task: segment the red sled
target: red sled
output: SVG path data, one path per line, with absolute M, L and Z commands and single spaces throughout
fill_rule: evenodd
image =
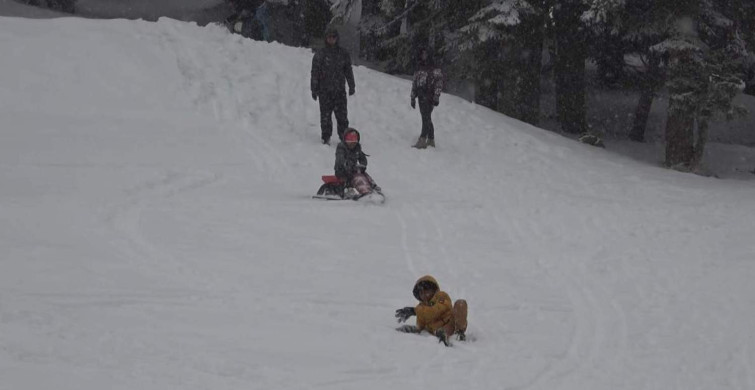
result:
M 342 200 L 349 199 L 353 200 L 368 199 L 373 199 L 379 203 L 383 203 L 385 198 L 380 189 L 366 172 L 361 172 L 352 176 L 351 183 L 347 186 L 344 180 L 340 179 L 334 175 L 323 175 L 322 178 L 323 183 L 313 198 L 332 200 Z

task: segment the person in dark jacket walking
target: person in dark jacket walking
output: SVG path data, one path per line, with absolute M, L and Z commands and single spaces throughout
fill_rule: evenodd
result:
M 411 93 L 411 107 L 416 109 L 416 101 L 418 98 L 422 122 L 422 128 L 420 136 L 413 147 L 423 149 L 429 146 L 435 147 L 435 139 L 434 128 L 431 117 L 432 112 L 434 107 L 438 105 L 443 86 L 443 76 L 441 70 L 435 67 L 430 53 L 427 48 L 422 48 L 419 53 L 418 60 L 418 69 L 414 74 Z
M 311 93 L 314 100 L 319 100 L 321 119 L 321 136 L 323 144 L 329 144 L 332 133 L 332 114 L 335 113 L 337 124 L 338 137 L 343 140 L 344 133 L 349 125 L 347 114 L 347 99 L 344 85 L 348 84 L 348 93 L 352 96 L 355 92 L 355 84 L 351 60 L 349 53 L 338 45 L 338 32 L 334 29 L 330 29 L 326 32 L 325 39 L 326 45 L 315 54 L 312 61 L 311 76 Z

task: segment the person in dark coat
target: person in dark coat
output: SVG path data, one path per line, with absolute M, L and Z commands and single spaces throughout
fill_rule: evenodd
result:
M 355 92 L 355 84 L 350 54 L 338 45 L 338 32 L 334 29 L 329 29 L 326 33 L 325 38 L 326 46 L 315 53 L 312 61 L 311 76 L 311 93 L 314 100 L 319 100 L 321 119 L 321 136 L 323 144 L 329 144 L 332 133 L 332 114 L 335 113 L 337 124 L 338 137 L 343 140 L 344 133 L 349 125 L 347 114 L 347 98 L 344 84 L 348 84 L 348 93 L 352 96 Z
M 431 54 L 427 48 L 423 48 L 419 50 L 418 63 L 418 70 L 414 73 L 411 94 L 411 107 L 416 109 L 416 101 L 418 98 L 422 122 L 422 127 L 420 136 L 413 147 L 423 149 L 429 146 L 435 147 L 435 139 L 434 128 L 431 117 L 432 112 L 434 107 L 438 105 L 443 86 L 443 76 L 441 70 L 434 65 Z
M 269 36 L 267 22 L 267 10 L 265 0 L 227 0 L 235 12 L 225 19 L 225 23 L 231 31 L 251 39 L 269 41 Z

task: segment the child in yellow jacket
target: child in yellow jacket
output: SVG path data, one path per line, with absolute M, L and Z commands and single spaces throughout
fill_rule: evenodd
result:
M 399 323 L 404 322 L 412 316 L 417 315 L 417 326 L 406 325 L 396 329 L 408 333 L 419 333 L 424 330 L 438 337 L 439 341 L 449 346 L 449 337 L 456 333 L 459 340 L 464 340 L 467 327 L 467 304 L 465 300 L 459 299 L 452 304 L 450 296 L 439 288 L 438 282 L 431 275 L 426 275 L 417 280 L 413 289 L 413 294 L 420 303 L 415 307 L 407 307 L 397 310 L 395 315 Z

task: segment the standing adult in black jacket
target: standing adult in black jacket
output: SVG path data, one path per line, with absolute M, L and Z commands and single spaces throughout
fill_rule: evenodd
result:
M 344 131 L 348 128 L 349 124 L 347 116 L 347 99 L 344 87 L 347 82 L 349 88 L 348 93 L 352 96 L 355 92 L 355 84 L 350 56 L 348 52 L 338 45 L 338 32 L 334 29 L 329 29 L 325 35 L 325 47 L 316 52 L 312 60 L 311 77 L 311 93 L 314 100 L 320 99 L 321 129 L 321 136 L 323 144 L 329 144 L 332 133 L 332 114 L 335 113 L 337 124 L 338 137 L 343 140 Z
M 416 143 L 413 147 L 423 149 L 429 147 L 435 147 L 435 139 L 434 126 L 432 122 L 431 115 L 434 107 L 439 105 L 439 100 L 443 87 L 443 75 L 440 69 L 434 65 L 433 59 L 431 54 L 427 48 L 423 48 L 419 50 L 418 63 L 418 68 L 414 74 L 411 92 L 411 107 L 416 109 L 416 100 L 419 99 L 419 104 L 421 116 L 422 124 L 421 134 Z

